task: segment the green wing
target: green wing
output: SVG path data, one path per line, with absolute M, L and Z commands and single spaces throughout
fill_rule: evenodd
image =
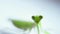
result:
M 36 25 L 36 24 L 32 22 L 23 21 L 19 20 L 21 21 L 17 20 L 12 20 L 12 23 L 17 27 L 24 30 L 30 29 Z

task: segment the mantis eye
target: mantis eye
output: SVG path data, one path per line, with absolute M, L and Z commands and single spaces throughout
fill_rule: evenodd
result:
M 33 15 L 32 17 L 33 21 L 35 18 Z
M 41 19 L 44 17 L 40 16 L 38 17 Z

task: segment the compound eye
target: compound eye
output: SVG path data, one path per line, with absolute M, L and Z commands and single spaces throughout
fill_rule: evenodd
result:
M 32 17 L 33 21 L 35 18 L 33 15 Z
M 42 17 L 44 16 L 39 16 L 40 19 L 44 18 Z

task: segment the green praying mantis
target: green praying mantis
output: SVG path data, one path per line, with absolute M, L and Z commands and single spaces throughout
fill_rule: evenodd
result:
M 19 28 L 26 31 L 28 28 L 30 31 L 32 28 L 36 26 L 37 27 L 38 34 L 40 34 L 39 27 L 42 27 L 40 22 L 43 17 L 43 16 L 40 15 L 40 16 L 32 16 L 33 21 L 36 23 L 33 23 L 33 22 L 28 22 L 28 21 L 15 20 L 15 19 L 11 19 L 12 23 L 18 28 Z M 45 32 L 45 34 L 48 34 Z M 38 26 L 38 24 L 40 25 Z M 40 23 L 40 24 L 39 23 Z

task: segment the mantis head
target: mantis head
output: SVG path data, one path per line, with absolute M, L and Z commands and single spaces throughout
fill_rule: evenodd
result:
M 40 23 L 38 22 L 44 17 L 40 15 L 41 16 L 32 16 L 32 18 L 36 23 Z

